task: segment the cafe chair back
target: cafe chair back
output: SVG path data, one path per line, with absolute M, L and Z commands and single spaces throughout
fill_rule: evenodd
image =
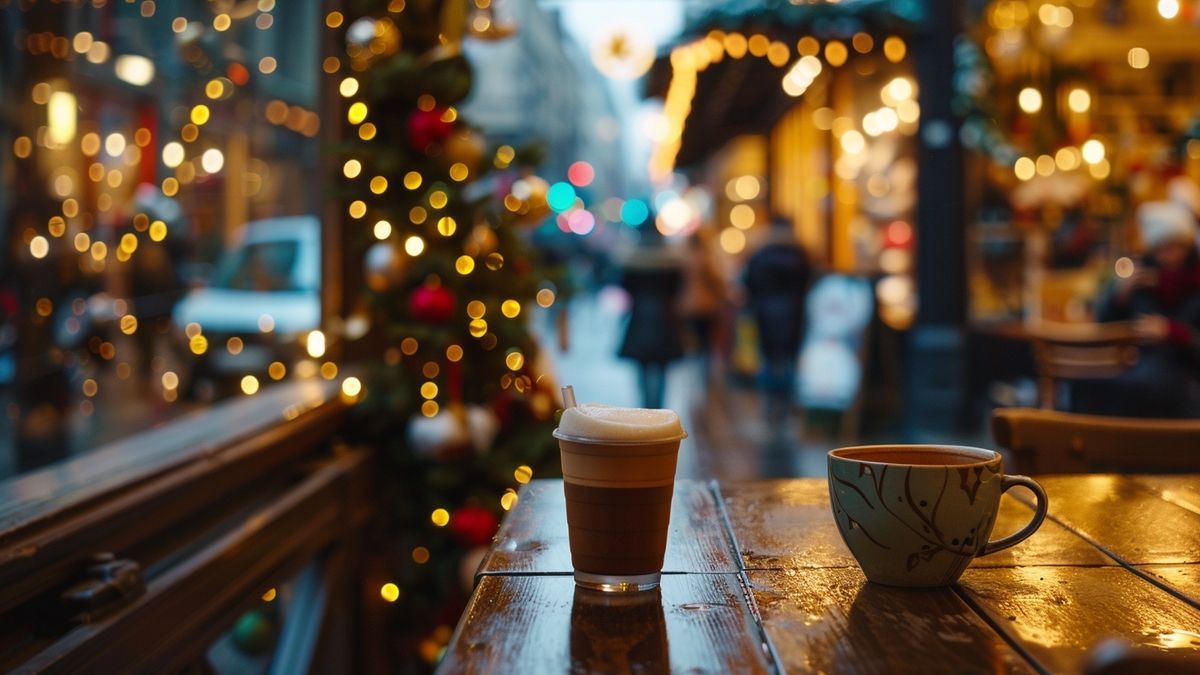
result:
M 993 412 L 992 429 L 995 442 L 1009 452 L 1007 471 L 1038 474 L 1055 473 L 1130 472 L 1167 473 L 1200 471 L 1200 420 L 1124 418 L 1079 414 L 1028 408 L 1000 408 Z
M 1084 675 L 1177 675 L 1200 674 L 1200 660 L 1192 651 L 1175 653 L 1158 649 L 1132 646 L 1119 639 L 1108 639 L 1093 647 L 1083 671 Z
M 1079 380 L 1109 379 L 1120 375 L 1138 362 L 1138 340 L 1130 322 L 1075 324 L 1043 322 L 1031 331 L 1035 368 L 1038 381 L 1039 406 L 1048 410 L 1056 410 L 1058 387 L 1061 382 Z

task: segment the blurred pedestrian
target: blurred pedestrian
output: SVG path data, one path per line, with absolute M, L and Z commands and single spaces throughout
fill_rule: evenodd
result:
M 710 372 L 710 360 L 713 349 L 713 338 L 720 314 L 730 301 L 728 288 L 724 278 L 716 266 L 711 251 L 711 240 L 707 230 L 700 230 L 688 239 L 688 251 L 682 262 L 682 291 L 679 303 L 680 314 L 688 329 L 701 364 L 701 371 L 706 380 Z
M 680 260 L 667 249 L 662 236 L 654 227 L 652 217 L 643 231 L 639 245 L 625 262 L 621 275 L 621 284 L 631 298 L 630 317 L 618 355 L 635 360 L 639 367 L 639 385 L 643 407 L 660 409 L 664 406 L 667 366 L 683 356 L 683 347 L 678 308 L 683 276 Z
M 1141 205 L 1137 214 L 1145 255 L 1127 278 L 1118 279 L 1101 300 L 1097 317 L 1101 321 L 1132 320 L 1143 343 L 1136 366 L 1112 383 L 1082 388 L 1083 411 L 1109 414 L 1160 417 L 1200 417 L 1200 258 L 1196 246 L 1197 222 L 1187 209 L 1174 202 L 1152 202 Z
M 793 239 L 790 221 L 777 217 L 772 219 L 766 242 L 746 262 L 744 283 L 748 296 L 748 304 L 756 323 L 762 359 L 759 380 L 764 396 L 764 411 L 770 427 L 778 432 L 787 419 L 792 405 L 796 383 L 796 372 L 799 347 L 804 333 L 805 301 L 812 268 L 804 251 Z

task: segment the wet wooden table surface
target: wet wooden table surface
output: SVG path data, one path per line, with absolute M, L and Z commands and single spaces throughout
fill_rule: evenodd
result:
M 1009 550 L 976 561 L 954 587 L 928 590 L 899 589 L 867 583 L 835 529 L 824 478 L 726 483 L 677 482 L 662 585 L 658 591 L 620 600 L 575 588 L 572 579 L 561 481 L 535 481 L 525 487 L 478 572 L 475 592 L 447 650 L 439 672 L 549 672 L 892 673 L 903 672 L 1010 673 L 1080 673 L 1094 644 L 1109 638 L 1178 655 L 1200 670 L 1200 476 L 1135 476 L 1091 475 L 1040 477 L 1050 499 L 1050 516 L 1036 535 Z M 1031 502 L 1015 490 L 1004 497 L 993 537 L 1018 529 L 1031 516 Z

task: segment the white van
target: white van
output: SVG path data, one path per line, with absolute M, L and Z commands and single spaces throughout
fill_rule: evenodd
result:
M 320 326 L 320 223 L 315 215 L 267 219 L 246 223 L 240 241 L 223 255 L 207 287 L 191 290 L 173 309 L 173 323 L 191 372 L 180 372 L 180 390 L 190 391 L 198 380 L 222 381 L 245 375 L 265 373 L 272 361 L 282 361 L 290 372 L 293 363 L 305 356 L 304 343 L 307 333 Z M 189 327 L 195 323 L 207 341 L 207 349 L 199 356 L 189 354 Z

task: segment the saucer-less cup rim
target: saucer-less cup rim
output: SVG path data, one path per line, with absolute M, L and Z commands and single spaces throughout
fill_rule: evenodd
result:
M 1003 455 L 993 450 L 972 446 L 931 443 L 933 444 L 884 444 L 851 446 L 833 449 L 828 452 L 829 460 L 850 463 L 921 468 L 945 468 L 952 466 L 957 469 L 964 469 L 988 466 L 994 464 L 1002 466 Z M 1013 487 L 1022 486 L 1034 493 L 1036 502 L 1032 519 L 1023 527 L 1009 535 L 987 542 L 974 557 L 980 557 L 1001 551 L 1017 544 L 1031 536 L 1040 528 L 1048 512 L 1048 497 L 1043 488 L 1030 477 L 1018 475 L 1009 475 L 1001 473 L 1001 494 Z M 951 465 L 943 464 L 914 464 L 910 462 L 892 462 L 857 458 L 855 453 L 906 452 L 952 453 L 978 458 L 977 462 Z
M 852 455 L 856 453 L 882 453 L 892 452 L 958 454 L 978 458 L 979 461 L 953 465 L 958 468 L 967 468 L 987 465 L 1002 460 L 1002 455 L 994 450 L 972 446 L 943 444 L 875 444 L 844 447 L 828 451 L 829 457 L 841 460 L 872 464 L 880 464 L 896 466 L 928 467 L 945 466 L 941 464 L 914 464 L 910 462 L 891 462 L 874 459 L 863 459 Z
M 557 428 L 551 433 L 554 438 L 580 444 L 618 446 L 650 445 L 680 441 L 687 438 L 688 434 L 683 431 L 676 435 L 666 437 L 649 439 L 620 439 L 612 440 L 566 434 L 562 433 Z

